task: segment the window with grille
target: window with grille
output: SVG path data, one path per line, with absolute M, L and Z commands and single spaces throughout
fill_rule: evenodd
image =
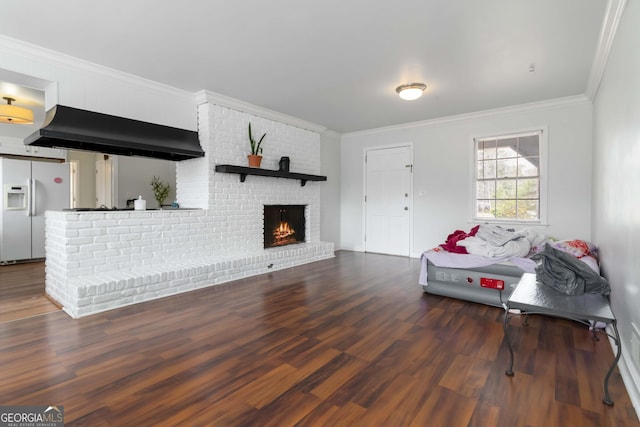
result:
M 542 217 L 541 205 L 545 203 L 541 196 L 541 141 L 542 131 L 523 133 L 492 137 L 475 138 L 475 219 L 484 221 L 499 220 L 540 222 Z

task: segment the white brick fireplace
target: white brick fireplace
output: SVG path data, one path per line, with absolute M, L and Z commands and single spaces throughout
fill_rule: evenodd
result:
M 242 184 L 238 175 L 214 172 L 216 164 L 248 165 L 246 157 L 249 151 L 248 125 L 251 121 L 254 136 L 260 137 L 264 133 L 262 168 L 277 170 L 279 159 L 283 156 L 289 156 L 291 164 L 291 171 L 310 174 L 320 174 L 320 135 L 314 132 L 209 103 L 200 104 L 198 118 L 201 143 L 206 153 L 204 158 L 185 161 L 177 163 L 177 190 L 180 203 L 185 206 L 205 208 L 219 231 L 218 238 L 213 244 L 215 250 L 255 253 L 263 251 L 263 205 L 268 204 L 307 204 L 307 243 L 314 244 L 320 243 L 320 186 L 320 182 L 310 182 L 302 187 L 299 180 L 254 176 L 248 176 Z
M 248 175 L 244 183 L 240 182 L 239 175 L 215 172 L 215 164 L 246 165 L 249 148 L 247 126 L 251 122 L 254 135 L 265 134 L 262 168 L 277 170 L 280 157 L 289 156 L 292 173 L 320 174 L 320 137 L 318 133 L 214 104 L 203 98 L 198 112 L 200 141 L 206 157 L 177 163 L 177 197 L 181 207 L 194 209 L 157 211 L 79 212 L 49 212 L 47 216 L 47 265 L 46 291 L 73 317 L 77 317 L 293 266 L 333 257 L 333 243 L 320 242 L 320 182 L 308 182 L 302 187 L 299 180 Z M 263 245 L 263 208 L 264 204 L 306 205 L 306 242 L 264 250 Z

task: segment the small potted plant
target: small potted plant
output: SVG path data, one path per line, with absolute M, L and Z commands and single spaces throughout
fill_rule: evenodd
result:
M 161 208 L 164 201 L 168 196 L 170 191 L 170 185 L 167 183 L 163 183 L 158 177 L 154 176 L 151 182 L 152 187 L 155 199 L 158 203 L 159 208 Z
M 251 154 L 248 155 L 248 162 L 250 167 L 260 167 L 261 162 L 262 158 L 261 153 L 262 153 L 262 149 L 261 145 L 267 133 L 264 133 L 257 143 L 252 134 L 251 123 L 249 122 L 248 128 L 248 132 L 251 149 Z

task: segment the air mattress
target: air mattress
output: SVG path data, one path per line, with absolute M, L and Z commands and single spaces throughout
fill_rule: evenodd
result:
M 502 306 L 518 283 L 524 271 L 516 266 L 507 262 L 480 267 L 466 268 L 439 267 L 427 260 L 427 283 L 422 285 L 425 292 L 432 294 L 456 298 L 498 307 Z

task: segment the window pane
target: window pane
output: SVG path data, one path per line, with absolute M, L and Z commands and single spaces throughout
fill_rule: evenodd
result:
M 501 180 L 496 182 L 496 199 L 516 199 L 516 180 Z
M 483 159 L 495 159 L 496 157 L 496 140 L 485 140 L 487 141 L 483 141 Z
M 518 150 L 521 156 L 525 157 L 534 156 L 540 156 L 539 147 L 539 135 L 532 135 L 519 138 L 519 146 Z
M 496 218 L 516 218 L 516 200 L 496 200 Z
M 484 174 L 483 178 L 486 179 L 491 179 L 496 178 L 496 165 L 495 160 L 491 160 L 487 161 L 481 162 L 483 164 L 482 167 Z
M 539 173 L 539 167 L 538 169 L 539 161 L 539 157 L 533 157 L 531 158 L 522 158 L 518 159 L 518 177 L 534 176 L 538 177 Z
M 497 141 L 497 158 L 509 158 L 516 157 L 518 154 L 517 150 L 518 144 L 518 138 L 509 138 L 505 139 L 501 139 Z
M 495 218 L 495 201 L 491 200 L 477 200 L 477 209 L 476 216 L 479 218 L 489 218 L 487 219 Z
M 492 180 L 487 182 L 483 181 L 481 182 L 477 182 L 476 189 L 476 199 L 495 199 L 495 181 Z
M 539 202 L 536 200 L 520 200 L 517 202 L 518 210 L 518 219 L 527 220 L 535 220 L 539 218 Z
M 497 178 L 512 177 L 516 177 L 517 165 L 517 160 L 518 159 L 514 158 L 509 159 L 497 160 Z
M 519 199 L 539 199 L 539 183 L 538 179 L 519 179 L 517 185 L 517 194 Z

